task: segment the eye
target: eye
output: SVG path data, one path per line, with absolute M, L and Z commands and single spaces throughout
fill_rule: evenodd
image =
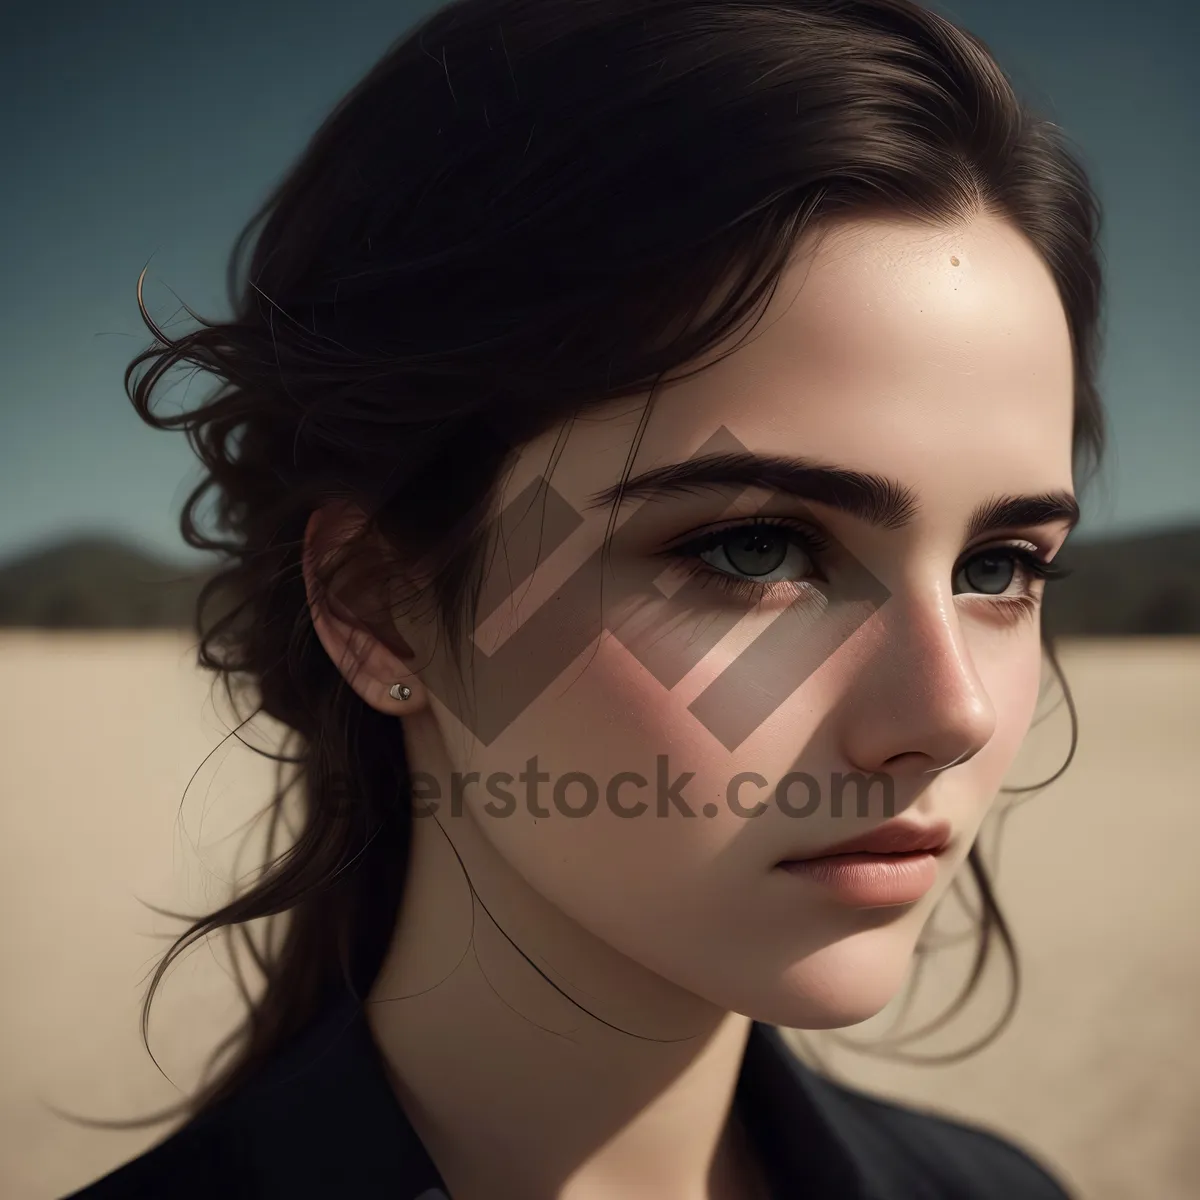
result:
M 798 581 L 816 574 L 810 539 L 795 529 L 767 524 L 754 524 L 731 528 L 708 535 L 692 547 L 692 552 L 703 562 L 717 571 L 762 583 Z
M 1032 595 L 1032 583 L 1038 579 L 1050 580 L 1063 577 L 1069 572 L 1042 558 L 1028 548 L 1010 546 L 992 548 L 976 554 L 964 562 L 954 576 L 954 587 L 956 594 L 978 594 L 992 596 L 1005 596 L 1016 583 L 1018 595 Z
M 955 579 L 955 589 L 963 592 L 978 593 L 989 595 L 1000 595 L 1006 592 L 1018 575 L 1018 564 L 1015 551 L 987 551 L 967 561 L 958 572 Z

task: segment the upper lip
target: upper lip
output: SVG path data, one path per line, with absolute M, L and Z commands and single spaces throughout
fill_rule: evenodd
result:
M 894 854 L 924 852 L 936 853 L 946 848 L 953 833 L 949 822 L 942 820 L 924 824 L 911 821 L 896 819 L 842 843 L 792 857 L 784 861 L 796 861 L 855 853 Z

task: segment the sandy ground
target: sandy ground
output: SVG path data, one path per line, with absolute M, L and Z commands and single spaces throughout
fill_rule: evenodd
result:
M 157 1067 L 139 1042 L 140 1004 L 149 973 L 175 925 L 141 903 L 193 910 L 219 899 L 234 868 L 235 835 L 263 797 L 268 772 L 250 751 L 224 739 L 226 711 L 213 703 L 186 639 L 170 635 L 8 634 L 0 637 L 0 696 L 5 752 L 0 762 L 0 951 L 5 983 L 0 995 L 0 1194 L 7 1200 L 53 1200 L 165 1137 L 169 1126 L 117 1134 L 80 1128 L 54 1115 L 48 1104 L 93 1117 L 129 1117 L 171 1102 L 194 1083 L 208 1051 L 237 1016 L 236 997 L 222 957 L 206 948 L 194 952 L 167 978 L 149 1030 Z M 837 1074 L 870 1089 L 984 1123 L 1021 1142 L 1058 1170 L 1086 1200 L 1191 1200 L 1200 1195 L 1200 1039 L 1196 1019 L 1200 989 L 1200 876 L 1195 859 L 1200 837 L 1200 640 L 1073 644 L 1065 657 L 1083 720 L 1079 755 L 1067 776 L 1011 814 L 1003 830 L 998 889 L 1022 950 L 1022 1001 L 1014 1022 L 995 1044 L 949 1067 L 912 1065 L 845 1048 L 885 1032 L 896 1007 L 862 1027 L 806 1042 Z M 904 1048 L 910 1053 L 953 1052 L 987 1029 L 1004 995 L 1005 979 L 997 971 L 964 1016 L 941 1035 Z M 1012 782 L 1030 783 L 1054 770 L 1067 744 L 1061 711 L 1036 728 Z M 917 993 L 916 1016 L 940 1012 L 962 975 L 962 946 L 937 954 Z M 949 932 L 965 927 L 962 912 L 948 906 L 937 925 Z

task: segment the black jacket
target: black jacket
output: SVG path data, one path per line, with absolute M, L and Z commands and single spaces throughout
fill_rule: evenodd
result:
M 447 1200 L 447 1191 L 388 1083 L 380 1056 L 358 1003 L 348 1000 L 310 1028 L 235 1097 L 188 1124 L 149 1151 L 65 1200 L 418 1200 Z M 783 1200 L 1061 1200 L 1069 1193 L 1025 1152 L 987 1131 L 873 1098 L 830 1081 L 797 1060 L 772 1028 L 754 1025 L 735 1099 L 772 1179 L 773 1194 Z

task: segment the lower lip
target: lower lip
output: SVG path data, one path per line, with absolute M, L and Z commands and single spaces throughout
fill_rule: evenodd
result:
M 808 879 L 822 886 L 846 903 L 862 907 L 876 907 L 901 905 L 917 901 L 929 892 L 937 880 L 938 870 L 936 855 L 930 851 L 902 854 L 881 854 L 859 853 L 829 856 L 780 864 L 781 869 Z

